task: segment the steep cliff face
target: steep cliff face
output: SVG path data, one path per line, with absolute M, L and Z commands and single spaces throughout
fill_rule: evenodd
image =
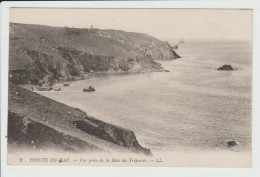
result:
M 148 155 L 151 154 L 150 150 L 142 147 L 137 140 L 134 133 L 130 130 L 101 121 L 89 116 L 84 112 L 78 109 L 70 107 L 20 87 L 14 84 L 9 84 L 8 103 L 8 144 L 14 146 L 24 147 L 37 150 L 53 149 L 61 151 L 72 151 L 76 152 L 91 151 L 116 151 L 140 153 Z
M 37 25 L 16 24 L 10 23 L 10 42 L 9 61 L 10 81 L 21 84 L 30 83 L 34 84 L 45 83 L 52 83 L 60 80 L 64 81 L 76 79 L 84 79 L 89 73 L 102 72 L 139 72 L 158 71 L 163 69 L 156 60 L 172 60 L 179 57 L 168 43 L 159 40 L 145 34 L 132 33 L 114 30 L 84 29 L 53 27 Z
M 77 137 L 75 137 L 57 130 L 43 123 L 30 119 L 25 116 L 20 115 L 9 111 L 8 114 L 8 144 L 12 146 L 16 146 L 25 148 L 31 150 L 31 149 L 38 150 L 52 149 L 73 152 L 96 151 L 101 151 L 102 149 L 97 146 L 87 142 Z
M 141 55 L 151 56 L 154 60 L 170 60 L 175 59 L 180 57 L 171 47 L 168 43 L 169 42 L 164 42 L 146 34 L 127 32 L 116 30 L 97 30 L 95 35 L 105 38 L 115 40 L 119 42 L 126 47 L 129 51 L 133 51 L 138 54 Z

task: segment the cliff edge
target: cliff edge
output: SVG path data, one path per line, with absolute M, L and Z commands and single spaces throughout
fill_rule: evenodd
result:
M 160 71 L 163 69 L 158 61 L 161 60 L 173 60 L 180 57 L 169 44 L 146 34 L 127 32 L 116 30 L 85 29 L 62 27 L 54 27 L 37 25 L 10 23 L 9 64 L 9 77 L 11 82 L 18 84 L 30 84 L 37 85 L 47 83 L 51 84 L 60 81 L 66 81 L 71 80 L 84 79 L 93 74 L 98 72 L 107 73 L 130 73 Z
M 76 108 L 73 108 L 20 87 L 11 83 L 9 84 L 8 123 L 8 145 L 14 147 L 21 147 L 34 150 L 54 150 L 70 152 L 99 151 L 114 152 L 112 151 L 121 152 L 131 152 L 149 155 L 151 154 L 150 150 L 142 147 L 138 142 L 134 133 L 130 130 L 101 121 L 89 116 L 84 112 Z

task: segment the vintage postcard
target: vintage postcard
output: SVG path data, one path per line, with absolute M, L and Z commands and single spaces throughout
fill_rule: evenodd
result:
M 250 168 L 252 164 L 252 65 L 253 43 L 253 9 L 181 9 L 111 8 L 85 8 L 11 7 L 9 10 L 8 95 L 7 142 L 7 164 L 11 166 L 68 166 L 151 167 L 183 167 Z

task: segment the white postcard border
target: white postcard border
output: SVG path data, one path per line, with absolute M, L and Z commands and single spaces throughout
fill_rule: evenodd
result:
M 260 44 L 260 4 L 256 1 L 237 1 L 180 1 L 176 2 L 164 1 L 163 2 L 157 1 L 130 1 L 126 2 L 114 1 L 108 2 L 110 1 L 68 2 L 63 2 L 59 1 L 55 2 L 5 2 L 1 3 L 1 170 L 2 176 L 9 177 L 31 177 L 36 175 L 37 177 L 56 176 L 68 177 L 73 176 L 84 176 L 99 177 L 110 176 L 116 177 L 149 176 L 154 177 L 161 176 L 170 177 L 174 176 L 183 177 L 256 177 L 260 176 L 260 145 L 259 141 L 260 129 L 260 111 L 259 107 L 260 103 L 260 85 L 258 81 L 260 77 L 259 66 L 260 68 L 260 52 L 259 48 Z M 7 156 L 7 137 L 7 115 L 8 87 L 8 48 L 9 16 L 9 7 L 51 7 L 74 8 L 219 8 L 232 9 L 237 8 L 242 9 L 247 8 L 254 9 L 254 32 L 253 71 L 253 117 L 252 121 L 253 131 L 252 133 L 253 137 L 253 155 L 252 168 L 227 169 L 217 168 L 165 168 L 153 167 L 155 168 L 141 167 L 136 168 L 130 167 L 63 167 L 34 167 L 8 166 L 6 162 Z

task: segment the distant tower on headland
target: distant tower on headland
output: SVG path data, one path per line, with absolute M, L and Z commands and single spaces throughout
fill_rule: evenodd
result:
M 93 25 L 91 25 L 91 29 L 93 29 Z

